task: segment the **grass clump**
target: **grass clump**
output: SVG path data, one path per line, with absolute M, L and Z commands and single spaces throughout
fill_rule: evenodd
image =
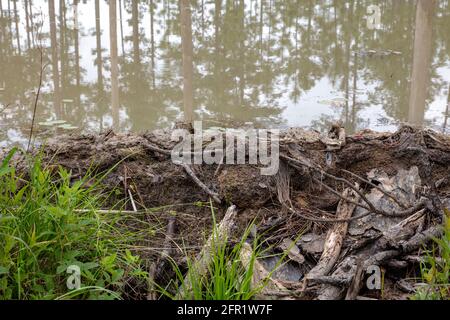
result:
M 420 268 L 422 281 L 426 284 L 419 288 L 417 293 L 411 298 L 415 300 L 450 300 L 450 212 L 448 209 L 444 209 L 445 213 L 444 218 L 444 232 L 441 238 L 437 239 L 433 239 L 434 243 L 432 248 L 426 251 L 425 261 L 422 262 Z
M 106 197 L 94 186 L 88 187 L 89 176 L 72 182 L 71 173 L 60 167 L 55 173 L 42 165 L 39 155 L 29 161 L 29 171 L 20 177 L 9 163 L 17 149 L 13 149 L 3 161 L 0 167 L 0 299 L 55 299 L 59 298 L 100 299 L 120 298 L 126 276 L 147 277 L 140 267 L 141 262 L 139 257 L 132 254 L 128 247 L 135 235 L 126 233 L 118 237 L 117 223 L 120 217 L 99 214 L 95 211 Z M 81 273 L 81 288 L 71 291 L 67 288 L 67 280 L 70 275 L 66 272 L 70 266 L 77 266 Z

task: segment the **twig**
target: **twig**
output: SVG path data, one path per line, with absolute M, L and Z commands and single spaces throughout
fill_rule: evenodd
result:
M 136 205 L 134 201 L 133 196 L 129 188 L 128 190 L 127 188 L 130 199 L 131 204 L 134 212 L 137 212 L 138 211 Z
M 29 152 L 29 150 L 33 134 L 34 129 L 35 119 L 40 92 L 42 87 L 43 75 L 44 72 L 49 63 L 43 65 L 43 54 L 42 49 L 43 48 L 39 47 L 40 55 L 40 63 L 41 69 L 40 67 L 39 83 L 38 88 L 35 99 L 31 126 L 30 133 L 27 146 L 27 152 Z
M 363 270 L 364 272 L 363 266 L 361 261 L 359 261 L 357 265 L 356 271 L 351 283 L 347 291 L 346 295 L 345 300 L 354 300 L 357 298 L 358 294 L 362 287 L 363 286 L 362 279 L 364 275 Z
M 349 181 L 343 178 L 335 176 L 326 172 L 318 166 L 315 167 L 303 162 L 285 155 L 279 155 L 289 161 L 296 163 L 302 166 L 305 166 L 309 169 L 318 172 L 322 175 L 336 181 L 341 182 L 345 184 L 356 192 L 367 205 L 367 206 L 358 203 L 357 206 L 361 207 L 371 212 L 385 216 L 390 217 L 402 217 L 410 215 L 419 210 L 425 207 L 426 202 L 423 198 L 415 205 L 405 210 L 399 211 L 394 211 L 391 213 L 381 210 L 377 209 L 367 198 L 363 193 L 359 190 Z M 337 195 L 342 199 L 349 200 L 344 198 L 338 193 L 333 189 L 318 179 L 312 178 L 317 182 L 321 184 L 328 190 L 333 193 Z M 296 165 L 292 167 L 299 169 Z
M 356 220 L 361 219 L 373 213 L 369 211 L 360 215 L 344 219 L 334 218 L 314 218 L 306 215 L 300 212 L 294 208 L 286 205 L 287 204 L 283 204 L 290 212 L 308 221 L 314 222 L 325 223 L 337 223 L 348 222 Z
M 0 108 L 0 113 L 1 113 L 11 106 L 11 104 L 6 104 L 1 110 Z
M 143 146 L 148 149 L 152 151 L 157 152 L 161 154 L 167 155 L 171 155 L 171 151 L 169 150 L 160 148 L 151 144 L 147 142 L 142 142 Z
M 368 180 L 352 172 L 341 168 L 341 171 L 351 175 L 356 178 L 375 188 L 381 192 L 385 195 L 390 198 L 397 204 L 401 207 L 405 209 L 405 205 L 402 203 L 394 196 L 390 193 L 386 191 L 382 188 Z
M 195 183 L 204 191 L 209 195 L 210 195 L 215 202 L 219 204 L 221 203 L 221 201 L 218 194 L 212 191 L 198 178 L 189 165 L 186 164 L 181 162 L 177 162 L 178 165 L 182 166 Z

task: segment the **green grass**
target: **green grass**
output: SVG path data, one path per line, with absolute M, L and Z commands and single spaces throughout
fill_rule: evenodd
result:
M 426 260 L 420 265 L 422 282 L 426 284 L 419 289 L 412 299 L 417 300 L 450 300 L 450 213 L 448 209 L 445 209 L 444 233 L 442 237 L 438 239 L 434 239 L 434 244 L 432 248 L 426 251 Z
M 56 175 L 42 165 L 39 155 L 29 160 L 29 171 L 23 176 L 18 176 L 9 161 L 17 149 L 13 149 L 0 165 L 0 299 L 63 299 L 67 298 L 88 299 L 105 299 L 120 298 L 125 278 L 130 276 L 146 278 L 147 274 L 142 270 L 140 258 L 131 253 L 132 245 L 141 235 L 120 228 L 121 221 L 127 218 L 122 215 L 99 214 L 95 211 L 107 197 L 97 189 L 88 176 L 76 181 L 71 181 L 71 173 L 62 168 L 58 169 Z M 68 277 L 67 268 L 74 265 L 80 267 L 82 289 L 70 291 L 66 283 Z

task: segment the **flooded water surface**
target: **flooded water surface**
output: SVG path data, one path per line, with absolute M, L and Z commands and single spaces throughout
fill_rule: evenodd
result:
M 343 1 L 339 0 L 196 0 L 121 0 L 113 1 L 87 0 L 0 0 L 0 144 L 27 141 L 35 109 L 35 134 L 39 136 L 58 131 L 97 132 L 110 128 L 120 131 L 140 131 L 171 126 L 179 120 L 203 119 L 205 126 L 303 127 L 324 130 L 333 122 L 340 120 L 349 132 L 367 128 L 380 131 L 393 130 L 405 122 L 428 126 L 440 131 L 448 131 L 450 95 L 450 0 Z

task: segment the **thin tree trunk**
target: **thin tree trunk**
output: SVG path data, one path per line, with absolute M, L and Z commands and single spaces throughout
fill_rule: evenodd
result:
M 102 54 L 101 35 L 100 14 L 100 0 L 95 0 L 95 16 L 96 22 L 95 20 L 96 26 L 96 42 L 97 50 L 96 54 L 97 72 L 97 78 L 98 92 L 102 92 L 104 87 L 103 84 L 103 76 L 102 72 L 103 68 Z
M 1 27 L 0 34 L 0 43 L 2 44 L 0 47 L 0 55 L 1 60 L 3 60 L 4 54 L 3 50 L 4 38 L 5 33 L 4 26 L 4 22 L 3 7 L 2 0 L 0 0 L 0 29 Z
M 74 25 L 74 31 L 75 51 L 75 59 L 76 67 L 75 65 L 76 71 L 76 85 L 78 89 L 80 86 L 81 79 L 80 72 L 80 65 L 79 44 L 79 39 L 78 18 L 78 0 L 74 0 L 73 5 L 74 3 L 74 20 L 75 18 Z
M 124 38 L 123 27 L 122 10 L 122 0 L 119 0 L 119 7 L 120 23 L 121 41 L 122 53 L 123 58 L 125 55 Z
M 263 62 L 263 3 L 264 0 L 260 0 L 260 29 L 259 33 L 260 51 L 260 59 L 261 65 Z
M 155 48 L 154 29 L 154 0 L 150 0 L 150 20 L 151 40 L 151 58 L 152 78 L 152 84 L 154 90 L 156 86 L 155 71 Z
M 19 17 L 17 9 L 16 1 L 13 1 L 14 13 L 14 19 L 15 23 L 16 35 L 17 44 L 18 52 L 19 56 L 21 56 L 21 47 L 20 42 L 19 25 Z
M 27 41 L 27 45 L 28 51 L 31 47 L 30 30 L 29 18 L 28 1 L 29 0 L 25 0 L 24 7 L 25 7 L 26 25 Z
M 183 94 L 184 116 L 184 121 L 187 123 L 192 123 L 193 119 L 193 51 L 192 34 L 191 17 L 190 0 L 180 0 L 180 17 L 181 27 L 182 49 L 182 58 L 183 80 Z
M 132 35 L 133 43 L 133 47 L 134 63 L 139 64 L 140 64 L 140 58 L 139 37 L 139 18 L 138 5 L 138 1 L 136 0 L 132 0 L 132 21 L 133 37 Z
M 411 80 L 411 85 L 408 120 L 411 124 L 422 125 L 424 120 L 425 107 L 430 79 L 430 70 L 432 50 L 432 40 L 434 11 L 436 3 L 436 0 L 418 0 L 416 12 L 416 25 L 414 43 L 414 53 Z
M 112 109 L 113 127 L 118 130 L 119 124 L 119 96 L 118 73 L 118 60 L 117 37 L 117 15 L 116 0 L 109 0 L 110 36 L 110 44 L 111 66 L 111 99 Z
M 55 112 L 60 119 L 62 116 L 60 100 L 60 86 L 59 69 L 58 62 L 57 41 L 56 30 L 55 9 L 54 0 L 49 0 L 48 5 L 49 11 L 50 31 L 52 59 L 52 70 L 54 90 L 54 100 Z
M 10 0 L 8 0 L 7 4 L 8 14 L 8 18 L 9 30 L 8 34 L 9 40 L 12 50 L 14 50 L 13 45 L 13 34 L 12 36 L 13 29 L 12 24 L 11 9 L 11 5 Z
M 61 89 L 63 92 L 66 87 L 67 82 L 66 71 L 67 70 L 65 67 L 66 61 L 64 52 L 65 48 L 66 36 L 65 31 L 66 33 L 65 22 L 65 12 L 66 8 L 65 4 L 65 0 L 60 0 L 59 3 L 59 22 L 60 28 L 59 32 L 60 36 L 60 46 L 61 68 Z
M 35 40 L 34 35 L 34 26 L 33 19 L 32 0 L 29 0 L 29 13 L 30 20 L 31 36 L 32 42 L 34 45 Z

